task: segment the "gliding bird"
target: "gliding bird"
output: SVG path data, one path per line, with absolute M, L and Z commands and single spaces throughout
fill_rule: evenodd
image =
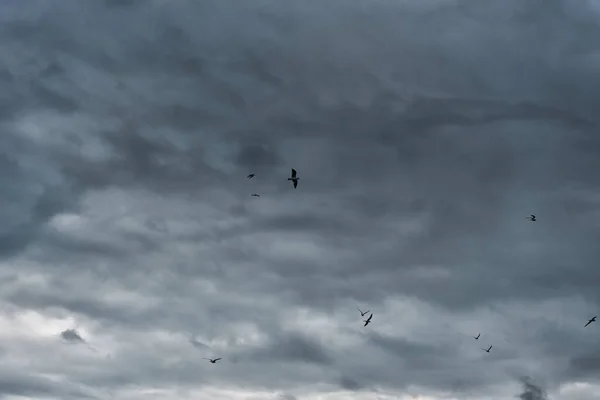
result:
M 359 311 L 361 315 L 362 318 L 365 314 L 366 314 L 370 312 L 370 310 L 368 310 L 364 312 L 360 310 L 361 309 L 357 307 L 357 308 Z
M 477 340 L 478 340 L 480 336 L 480 332 L 478 335 L 473 338 Z
M 252 173 L 248 175 L 247 178 L 247 179 L 251 179 L 256 175 Z
M 536 220 L 536 216 L 532 214 L 528 217 L 527 218 L 529 219 L 533 222 L 537 221 Z
M 291 170 L 291 176 L 288 180 L 293 182 L 294 189 L 295 188 L 297 187 L 299 178 L 297 176 L 297 172 L 293 167 Z
M 223 358 L 210 359 L 212 358 L 202 358 L 208 360 L 209 360 L 209 362 L 214 364 L 218 361 L 222 359 Z
M 255 193 L 253 194 L 251 194 L 251 196 L 256 197 L 260 197 L 260 195 Z
M 584 327 L 586 327 L 592 323 L 593 322 L 595 322 L 597 317 L 595 316 L 587 322 Z
M 370 322 L 373 316 L 373 314 L 372 312 L 370 316 L 369 316 L 367 320 L 364 320 L 365 324 L 364 323 L 365 328 Z
M 490 345 L 488 349 L 483 349 L 482 347 L 482 350 L 488 353 L 490 353 L 491 348 L 492 350 L 492 345 Z

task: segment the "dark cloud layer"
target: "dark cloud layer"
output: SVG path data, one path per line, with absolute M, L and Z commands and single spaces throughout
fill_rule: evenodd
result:
M 600 4 L 594 0 L 508 0 L 487 2 L 472 0 L 277 2 L 125 0 L 47 2 L 6 0 L 0 20 L 0 189 L 0 281 L 3 301 L 0 397 L 48 398 L 183 399 L 326 399 L 413 398 L 510 399 L 521 389 L 520 399 L 588 399 L 600 396 L 597 325 L 582 327 L 600 309 L 599 226 L 600 117 Z M 374 310 L 373 324 L 363 327 L 355 305 Z M 286 180 L 294 167 L 301 178 L 297 190 Z M 61 345 L 63 340 L 94 343 L 94 348 Z M 224 358 L 214 366 L 202 357 Z M 534 224 L 525 218 L 532 213 L 539 217 Z M 493 344 L 490 355 L 479 350 Z

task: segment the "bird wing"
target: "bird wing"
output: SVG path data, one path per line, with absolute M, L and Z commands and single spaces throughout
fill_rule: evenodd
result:
M 491 344 L 488 350 L 491 350 L 492 349 L 492 345 Z
M 218 361 L 222 359 L 223 358 L 217 358 L 213 361 Z
M 294 188 L 296 188 L 298 184 L 298 181 L 296 180 L 294 180 L 293 183 Z
M 359 309 L 361 308 L 357 307 L 356 307 L 362 315 L 363 312 Z
M 370 310 L 366 310 L 368 311 L 365 311 L 365 314 L 370 312 Z
M 297 171 L 293 168 L 291 169 L 292 173 L 291 171 L 291 177 L 294 178 L 297 176 Z

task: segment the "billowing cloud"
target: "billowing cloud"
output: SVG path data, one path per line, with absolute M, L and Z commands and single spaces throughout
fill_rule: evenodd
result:
M 538 386 L 528 378 L 522 378 L 521 380 L 523 387 L 523 391 L 518 397 L 519 399 L 524 400 L 543 400 L 547 399 L 544 389 Z

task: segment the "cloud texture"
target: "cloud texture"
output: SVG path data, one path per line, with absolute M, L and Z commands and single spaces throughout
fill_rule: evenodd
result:
M 600 3 L 595 0 L 407 0 L 249 1 L 127 0 L 84 1 L 5 0 L 0 18 L 0 219 L 1 336 L 0 399 L 198 399 L 269 400 L 514 399 L 600 399 L 600 325 L 582 326 L 600 311 L 600 190 L 600 116 Z M 356 306 L 374 311 L 373 323 L 364 328 Z M 294 167 L 301 178 L 297 190 L 286 180 Z M 213 366 L 202 357 L 223 357 Z

